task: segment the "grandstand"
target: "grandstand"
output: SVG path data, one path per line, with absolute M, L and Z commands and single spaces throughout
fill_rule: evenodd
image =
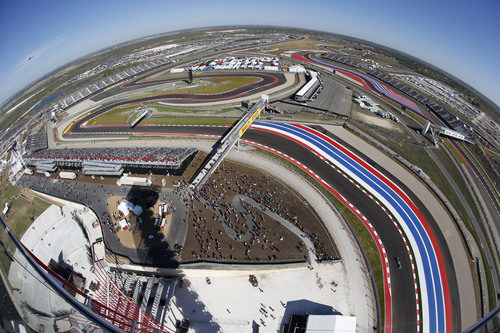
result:
M 24 161 L 28 167 L 33 167 L 42 172 L 54 172 L 57 168 L 68 169 L 80 169 L 84 174 L 91 175 L 105 175 L 120 176 L 126 170 L 144 170 L 160 172 L 178 173 L 183 167 L 188 159 L 198 151 L 193 148 L 89 148 L 83 149 L 65 148 L 63 149 L 44 149 L 29 153 L 24 156 Z
M 33 134 L 28 136 L 26 142 L 26 153 L 30 153 L 48 148 L 47 135 L 45 132 L 39 132 L 41 133 Z
M 407 85 L 395 79 L 387 74 L 376 71 L 370 71 L 367 73 L 394 87 L 403 92 L 421 104 L 425 106 L 439 117 L 452 129 L 464 135 L 466 139 L 470 140 L 472 135 L 471 131 L 468 126 L 464 122 L 447 110 L 442 107 L 434 101 L 430 100 L 426 97 Z
M 108 276 L 113 279 L 113 284 L 107 284 L 105 280 L 98 281 L 104 286 L 98 293 L 104 297 L 109 293 L 113 295 L 123 296 L 124 295 L 133 300 L 136 305 L 154 321 L 164 328 L 168 323 L 168 314 L 171 304 L 170 305 L 178 280 L 175 278 L 169 278 L 141 275 L 136 273 L 132 273 L 113 268 L 109 274 L 103 274 L 103 276 Z M 128 306 L 127 302 L 117 302 L 113 305 L 126 308 Z M 138 301 L 142 298 L 140 305 Z M 105 289 L 108 285 L 109 290 Z M 120 297 L 111 297 L 115 299 Z
M 322 85 L 322 83 L 317 72 L 311 71 L 308 72 L 310 79 L 295 95 L 295 100 L 299 102 L 305 102 L 311 100 L 313 97 L 315 95 Z
M 356 55 L 342 54 L 325 53 L 320 56 L 325 59 L 340 63 L 351 66 L 352 67 L 358 68 L 360 67 L 360 63 L 353 59 L 359 59 L 359 56 Z

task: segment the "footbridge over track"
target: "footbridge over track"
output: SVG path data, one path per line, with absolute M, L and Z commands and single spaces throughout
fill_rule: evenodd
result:
M 216 169 L 231 149 L 239 140 L 239 139 L 252 124 L 257 117 L 259 117 L 261 112 L 265 107 L 268 101 L 268 95 L 262 95 L 262 98 L 249 109 L 246 113 L 215 146 L 211 153 L 207 158 L 206 163 L 200 168 L 190 184 L 190 188 L 196 189 L 201 188 L 206 181 Z

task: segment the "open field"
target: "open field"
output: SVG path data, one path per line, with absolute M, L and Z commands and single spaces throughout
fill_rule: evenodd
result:
M 274 45 L 272 48 L 274 49 L 285 50 L 305 49 L 312 50 L 325 50 L 319 45 L 330 45 L 319 41 L 308 38 L 305 38 L 305 39 L 293 41 L 286 42 Z M 334 46 L 336 45 L 331 45 Z
M 8 180 L 4 178 L 0 185 L 0 207 L 4 207 L 7 202 L 10 208 L 7 214 L 2 217 L 13 233 L 20 239 L 24 233 L 35 219 L 51 205 L 47 202 L 35 197 L 29 197 L 21 195 L 21 188 L 12 186 Z M 3 252 L 0 253 L 0 262 L 7 273 L 11 262 Z M 6 245 L 10 252 L 13 250 L 14 246 L 7 236 L 5 232 L 0 233 L 0 238 Z
M 208 117 L 204 118 L 200 117 L 181 117 L 155 114 L 153 117 L 144 119 L 141 123 L 156 124 L 169 124 L 208 125 L 231 125 L 238 119 L 234 118 L 226 118 Z M 88 125 L 124 124 L 126 124 L 127 120 L 134 119 L 134 117 L 130 117 L 131 113 L 139 107 L 136 105 L 128 105 L 130 106 L 125 106 L 114 109 L 102 114 L 88 122 Z M 184 109 L 165 108 L 171 112 L 184 113 Z M 221 113 L 231 111 L 234 109 L 221 110 Z M 163 108 L 165 107 L 159 106 Z
M 128 106 L 123 106 L 115 108 L 98 116 L 98 117 L 94 118 L 88 122 L 88 125 L 103 124 L 126 123 L 131 111 L 138 108 L 138 105 L 126 105 Z
M 237 87 L 244 85 L 253 83 L 258 81 L 259 79 L 255 77 L 232 77 L 234 78 L 226 77 L 221 77 L 219 78 L 216 77 L 207 79 L 203 81 L 207 80 L 212 83 L 195 89 L 193 92 L 200 94 L 213 94 L 228 91 Z
M 144 122 L 155 124 L 183 125 L 231 125 L 237 122 L 239 120 L 236 118 L 187 118 L 174 117 L 170 118 L 149 118 Z
M 218 77 L 198 79 L 193 79 L 193 85 L 183 81 L 176 82 L 171 89 L 160 88 L 151 90 L 151 93 L 136 95 L 129 97 L 131 99 L 141 98 L 164 94 L 185 92 L 183 93 L 204 94 L 213 94 L 222 93 L 244 85 L 250 84 L 258 81 L 258 78 L 249 76 L 250 77 Z

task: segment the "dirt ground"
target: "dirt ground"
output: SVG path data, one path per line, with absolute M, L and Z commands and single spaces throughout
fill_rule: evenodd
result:
M 307 257 L 307 250 L 300 238 L 260 209 L 240 200 L 238 195 L 250 198 L 294 224 L 308 237 L 313 241 L 316 253 L 322 260 L 340 258 L 336 247 L 319 218 L 307 201 L 278 180 L 249 166 L 226 160 L 217 170 L 197 194 L 193 195 L 193 200 L 189 205 L 189 219 L 187 236 L 182 257 L 182 262 L 198 261 L 249 262 L 270 263 L 304 261 Z M 201 156 L 197 156 L 192 163 L 197 166 L 202 163 Z
M 299 237 L 270 216 L 266 212 L 276 213 L 299 228 L 305 236 L 312 240 L 316 254 L 321 260 L 336 259 L 340 256 L 334 243 L 319 217 L 306 200 L 277 179 L 247 165 L 225 160 L 203 187 L 186 204 L 188 211 L 187 233 L 181 257 L 183 263 L 202 261 L 236 263 L 280 263 L 305 261 L 307 257 L 307 249 Z M 115 230 L 122 244 L 131 248 L 146 248 L 146 244 L 159 244 L 167 236 L 168 227 L 164 230 L 154 225 L 159 202 L 156 198 L 147 203 L 149 195 L 140 194 L 134 195 L 129 193 L 129 201 L 142 207 L 144 211 L 141 217 L 144 223 L 139 223 L 132 212 L 128 217 L 131 226 L 130 230 Z M 153 186 L 142 191 L 153 191 L 153 187 L 162 187 L 163 179 L 166 187 L 172 187 L 177 180 L 182 188 L 186 186 L 207 155 L 199 151 L 182 175 L 152 175 Z M 77 176 L 76 181 L 115 185 L 118 177 L 90 177 L 76 171 Z M 117 226 L 120 218 L 117 213 L 117 205 L 121 197 L 109 197 L 107 201 L 109 213 L 116 216 L 111 221 Z M 255 201 L 257 206 L 250 204 L 245 198 Z M 144 242 L 149 235 L 155 236 L 152 240 Z M 146 173 L 133 175 L 147 177 Z M 171 224 L 171 215 L 166 226 Z M 50 178 L 58 178 L 55 173 Z M 263 212 L 261 205 L 266 208 Z
M 351 109 L 351 117 L 355 119 L 360 120 L 369 124 L 384 128 L 386 130 L 393 131 L 400 135 L 406 134 L 403 128 L 403 126 L 390 119 L 386 119 L 367 110 L 363 109 L 359 106 L 354 103 Z
M 165 239 L 171 224 L 172 218 L 172 214 L 166 214 L 166 225 L 164 229 L 155 224 L 155 219 L 158 218 L 158 206 L 163 203 L 156 199 L 147 200 L 153 196 L 145 197 L 129 195 L 127 199 L 135 204 L 141 206 L 144 210 L 140 216 L 142 223 L 140 222 L 138 217 L 131 212 L 128 216 L 124 217 L 118 212 L 117 208 L 119 203 L 123 198 L 118 196 L 112 196 L 107 199 L 107 204 L 111 220 L 115 227 L 116 234 L 123 245 L 130 248 L 146 248 L 145 239 L 151 234 L 154 238 L 148 241 L 148 245 L 156 245 Z M 124 218 L 129 222 L 131 228 L 121 229 L 118 222 Z

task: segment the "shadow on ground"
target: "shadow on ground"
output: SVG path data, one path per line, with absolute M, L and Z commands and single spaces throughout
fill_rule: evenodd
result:
M 184 279 L 183 286 L 181 287 L 177 286 L 175 293 L 176 299 L 172 301 L 172 306 L 178 308 L 183 317 L 190 321 L 190 328 L 196 332 L 211 333 L 220 332 L 221 328 L 217 323 L 213 322 L 213 316 L 207 311 L 204 303 L 199 298 L 198 294 L 190 288 L 191 284 L 188 280 Z M 178 320 L 182 320 L 184 318 L 167 318 L 170 322 L 174 323 Z
M 135 222 L 132 228 L 137 228 L 140 233 L 141 244 L 140 245 L 141 249 L 137 251 L 144 263 L 157 267 L 177 268 L 179 264 L 176 258 L 176 252 L 174 248 L 174 244 L 169 244 L 163 237 L 160 226 L 153 224 L 156 216 L 151 209 L 156 204 L 159 199 L 159 189 L 132 186 L 126 196 L 126 198 L 135 205 L 143 207 L 143 212 L 140 216 L 143 222 Z
M 290 301 L 286 303 L 286 308 L 281 325 L 282 326 L 288 324 L 292 315 L 292 314 L 307 315 L 305 314 L 322 315 L 341 315 L 341 313 L 331 306 L 314 302 L 304 299 L 300 300 Z

